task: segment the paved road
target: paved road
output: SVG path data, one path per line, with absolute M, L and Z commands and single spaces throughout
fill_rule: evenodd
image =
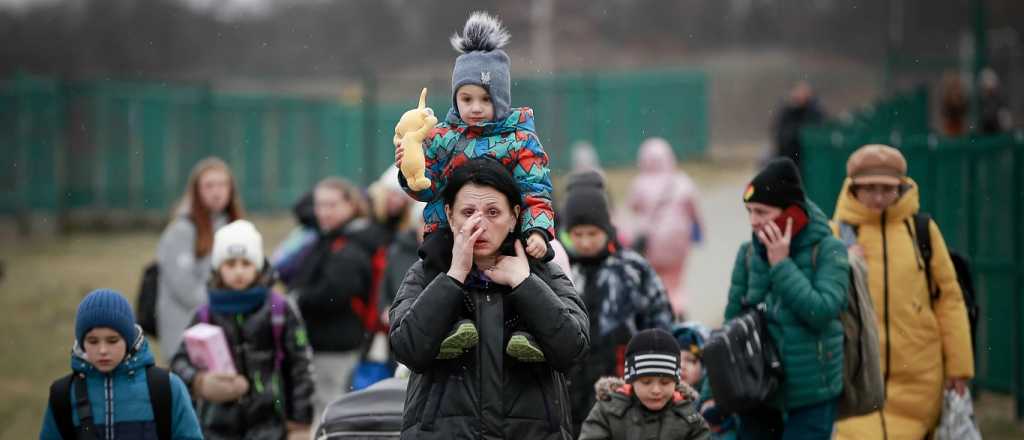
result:
M 712 327 L 720 325 L 727 298 L 727 294 L 732 268 L 739 245 L 750 237 L 750 229 L 741 200 L 742 191 L 754 173 L 742 171 L 730 171 L 703 178 L 699 175 L 694 176 L 702 194 L 701 207 L 706 225 L 705 242 L 691 252 L 686 283 L 691 297 L 691 307 L 690 318 Z

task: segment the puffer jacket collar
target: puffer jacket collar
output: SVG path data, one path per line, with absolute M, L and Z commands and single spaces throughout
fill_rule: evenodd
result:
M 840 222 L 856 225 L 869 224 L 875 224 L 880 221 L 881 213 L 870 210 L 855 197 L 850 189 L 852 183 L 851 179 L 847 178 L 838 197 L 834 219 Z M 918 212 L 920 208 L 919 188 L 915 181 L 906 176 L 905 183 L 908 187 L 900 198 L 885 211 L 887 222 L 900 222 Z
M 532 109 L 525 107 L 513 109 L 509 116 L 500 120 L 483 122 L 470 126 L 460 118 L 455 108 L 451 107 L 446 116 L 445 121 L 450 127 L 459 132 L 464 134 L 469 133 L 481 137 L 506 134 L 518 131 L 522 131 L 535 132 L 534 113 Z

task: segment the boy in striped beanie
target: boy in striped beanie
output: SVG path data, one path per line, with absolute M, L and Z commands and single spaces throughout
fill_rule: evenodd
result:
M 652 438 L 663 439 L 710 439 L 710 432 L 706 423 L 697 411 L 695 402 L 697 398 L 696 393 L 680 380 L 680 349 L 674 337 L 662 329 L 648 329 L 635 334 L 628 344 L 625 356 L 625 370 L 623 378 L 603 378 L 595 385 L 597 401 L 582 427 L 579 440 L 600 439 Z M 639 437 L 633 437 L 639 431 Z

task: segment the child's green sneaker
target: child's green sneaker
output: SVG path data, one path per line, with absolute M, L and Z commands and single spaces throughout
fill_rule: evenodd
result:
M 477 345 L 479 338 L 478 332 L 474 323 L 468 319 L 463 319 L 456 323 L 451 333 L 443 340 L 438 354 L 436 359 L 452 359 L 461 356 L 463 352 Z
M 522 362 L 545 362 L 545 356 L 543 352 L 534 340 L 532 336 L 525 332 L 517 331 L 511 336 L 506 348 L 506 353 L 510 356 Z

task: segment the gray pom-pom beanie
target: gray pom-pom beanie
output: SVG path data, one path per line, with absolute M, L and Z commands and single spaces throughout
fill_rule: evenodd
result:
M 499 19 L 484 12 L 473 12 L 465 24 L 462 35 L 454 34 L 450 40 L 454 49 L 462 54 L 456 60 L 452 75 L 452 94 L 453 108 L 457 115 L 458 111 L 455 95 L 459 88 L 465 85 L 477 85 L 485 89 L 490 95 L 494 108 L 494 120 L 501 120 L 508 117 L 511 113 L 510 88 L 510 58 L 501 48 L 508 42 L 509 34 L 503 27 Z

